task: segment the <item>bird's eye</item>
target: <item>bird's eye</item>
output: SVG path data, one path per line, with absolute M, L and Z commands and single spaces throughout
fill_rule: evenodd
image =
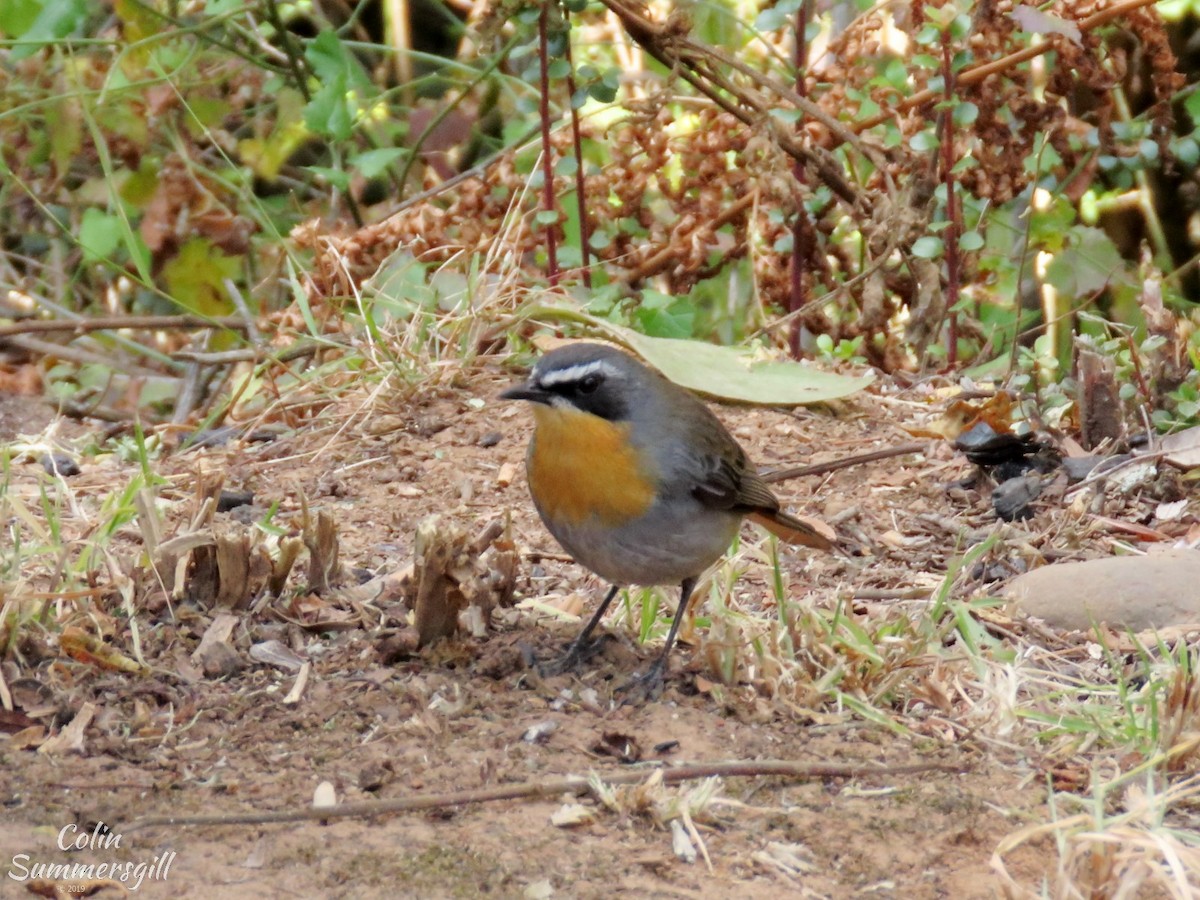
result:
M 589 374 L 578 382 L 578 392 L 581 394 L 590 394 L 595 392 L 600 385 L 602 378 L 597 374 Z

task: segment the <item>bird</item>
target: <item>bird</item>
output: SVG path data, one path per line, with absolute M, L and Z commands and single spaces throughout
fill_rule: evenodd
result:
M 612 585 L 598 608 L 559 661 L 542 668 L 543 674 L 558 674 L 574 668 L 589 655 L 595 630 L 621 586 L 679 585 L 680 599 L 663 648 L 646 673 L 617 690 L 648 700 L 661 696 L 668 658 L 699 576 L 726 552 L 747 516 L 787 542 L 829 551 L 834 543 L 817 529 L 783 511 L 780 502 L 747 458 L 747 453 L 702 400 L 626 352 L 605 344 L 576 341 L 543 354 L 524 381 L 499 393 L 499 399 L 529 401 L 536 423 L 526 454 L 526 476 L 532 500 L 546 529 L 577 562 Z

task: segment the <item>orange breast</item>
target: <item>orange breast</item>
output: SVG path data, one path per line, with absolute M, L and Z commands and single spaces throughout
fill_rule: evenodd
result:
M 537 425 L 528 461 L 528 476 L 531 490 L 544 515 L 576 524 L 592 516 L 605 525 L 620 525 L 645 513 L 654 502 L 655 492 L 651 474 L 627 441 L 629 425 L 615 423 L 581 411 L 534 405 L 534 412 Z

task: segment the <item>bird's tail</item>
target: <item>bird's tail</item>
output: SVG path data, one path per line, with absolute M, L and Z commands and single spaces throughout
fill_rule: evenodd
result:
M 836 542 L 836 535 L 830 527 L 822 523 L 804 521 L 780 510 L 772 511 L 759 510 L 749 514 L 748 518 L 788 544 L 801 545 L 820 550 L 831 550 Z

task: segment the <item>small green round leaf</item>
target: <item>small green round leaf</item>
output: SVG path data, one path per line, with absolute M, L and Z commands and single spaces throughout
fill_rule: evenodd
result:
M 941 145 L 934 129 L 927 129 L 914 135 L 910 141 L 910 148 L 916 152 L 930 152 L 935 150 Z
M 934 236 L 925 236 L 914 242 L 911 249 L 913 255 L 919 258 L 930 259 L 934 259 L 938 258 L 942 255 L 944 248 L 942 239 Z
M 956 125 L 963 126 L 969 125 L 973 123 L 978 119 L 979 109 L 976 104 L 969 102 L 964 102 L 957 105 L 954 111 L 953 120 Z
M 984 246 L 984 237 L 978 232 L 972 231 L 963 234 L 959 239 L 959 248 L 965 252 L 971 252 L 979 250 Z

